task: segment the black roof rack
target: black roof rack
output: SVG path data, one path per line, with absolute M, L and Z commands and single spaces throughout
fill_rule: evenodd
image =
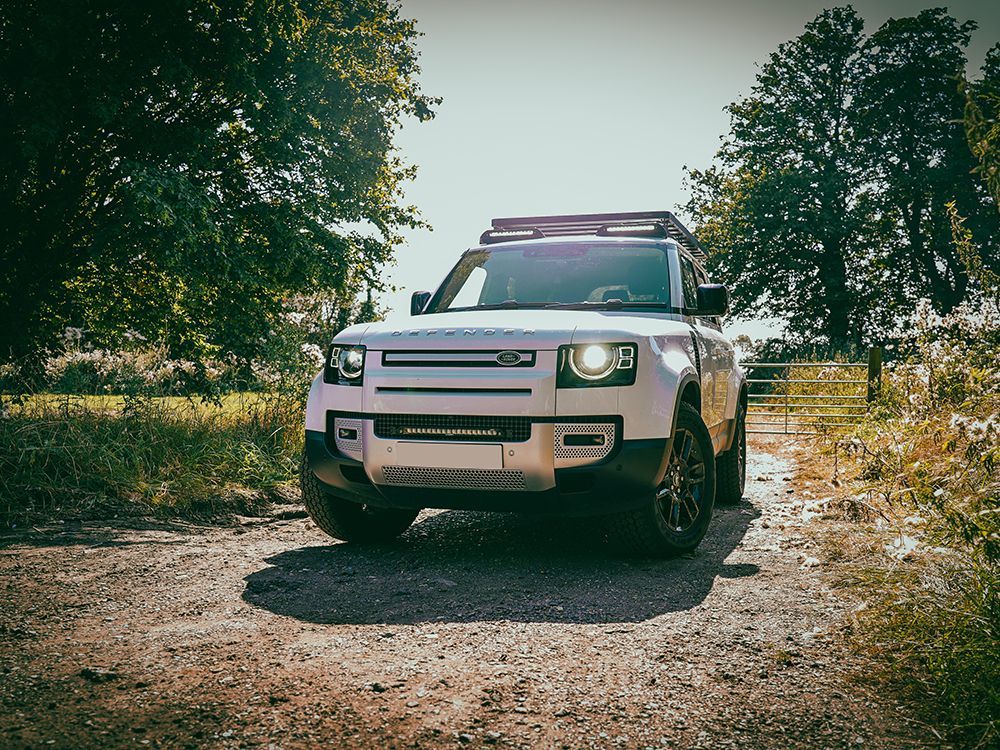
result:
M 492 221 L 492 227 L 497 230 L 538 229 L 547 237 L 563 236 L 595 235 L 601 227 L 611 224 L 653 223 L 662 225 L 669 237 L 690 252 L 692 256 L 700 260 L 706 260 L 707 256 L 694 236 L 671 211 L 651 211 L 647 212 L 635 212 L 495 218 Z

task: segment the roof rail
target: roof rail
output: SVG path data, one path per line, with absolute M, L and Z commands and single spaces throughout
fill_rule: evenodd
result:
M 492 227 L 497 230 L 520 230 L 535 229 L 540 230 L 546 237 L 563 236 L 595 235 L 603 227 L 610 224 L 626 224 L 634 222 L 661 224 L 670 238 L 674 240 L 699 260 L 706 260 L 707 256 L 695 237 L 670 211 L 637 212 L 588 214 L 496 218 L 492 219 Z

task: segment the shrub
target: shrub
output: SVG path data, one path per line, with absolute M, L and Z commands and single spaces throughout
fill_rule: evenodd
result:
M 0 525 L 20 524 L 33 519 L 121 514 L 200 515 L 251 509 L 265 500 L 268 492 L 296 477 L 302 441 L 302 414 L 309 381 L 322 364 L 324 353 L 317 342 L 327 340 L 334 310 L 323 306 L 323 300 L 303 297 L 286 301 L 284 314 L 260 345 L 259 359 L 244 364 L 231 357 L 193 362 L 170 358 L 165 347 L 148 344 L 137 334 L 127 335 L 128 346 L 112 350 L 89 340 L 84 330 L 67 328 L 56 352 L 50 353 L 35 392 L 24 393 L 25 378 L 15 365 L 0 366 Z
M 1000 318 L 995 301 L 987 300 L 976 306 L 965 306 L 942 318 L 932 314 L 928 305 L 919 307 L 911 336 L 902 343 L 903 356 L 889 368 L 881 400 L 867 422 L 836 444 L 859 460 L 859 477 L 866 485 L 880 515 L 905 526 L 914 549 L 901 561 L 893 548 L 858 573 L 869 605 L 859 616 L 863 642 L 882 656 L 935 719 L 967 743 L 984 746 L 1000 742 L 1000 415 Z

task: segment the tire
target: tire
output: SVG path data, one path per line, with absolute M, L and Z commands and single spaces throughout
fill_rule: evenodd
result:
M 671 557 L 693 551 L 707 532 L 713 511 L 716 486 L 716 467 L 711 437 L 697 409 L 683 402 L 679 410 L 666 476 L 660 486 L 652 493 L 647 503 L 635 510 L 611 516 L 611 531 L 627 553 L 644 556 Z
M 362 544 L 384 542 L 397 537 L 409 528 L 418 514 L 418 510 L 379 508 L 343 499 L 330 494 L 309 468 L 307 457 L 303 455 L 300 472 L 300 480 L 303 502 L 310 516 L 319 528 L 332 537 L 347 542 Z
M 732 445 L 729 450 L 719 455 L 716 460 L 717 488 L 716 503 L 730 505 L 738 503 L 742 500 L 745 488 L 746 472 L 746 418 L 745 407 L 739 406 L 736 417 L 736 434 Z

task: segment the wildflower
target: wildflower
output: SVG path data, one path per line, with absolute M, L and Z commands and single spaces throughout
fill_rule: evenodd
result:
M 82 340 L 84 332 L 83 329 L 74 327 L 66 327 L 62 337 L 67 344 L 74 344 L 78 343 Z
M 317 344 L 307 343 L 301 345 L 300 349 L 306 359 L 318 366 L 322 366 L 325 358 L 323 352 Z

